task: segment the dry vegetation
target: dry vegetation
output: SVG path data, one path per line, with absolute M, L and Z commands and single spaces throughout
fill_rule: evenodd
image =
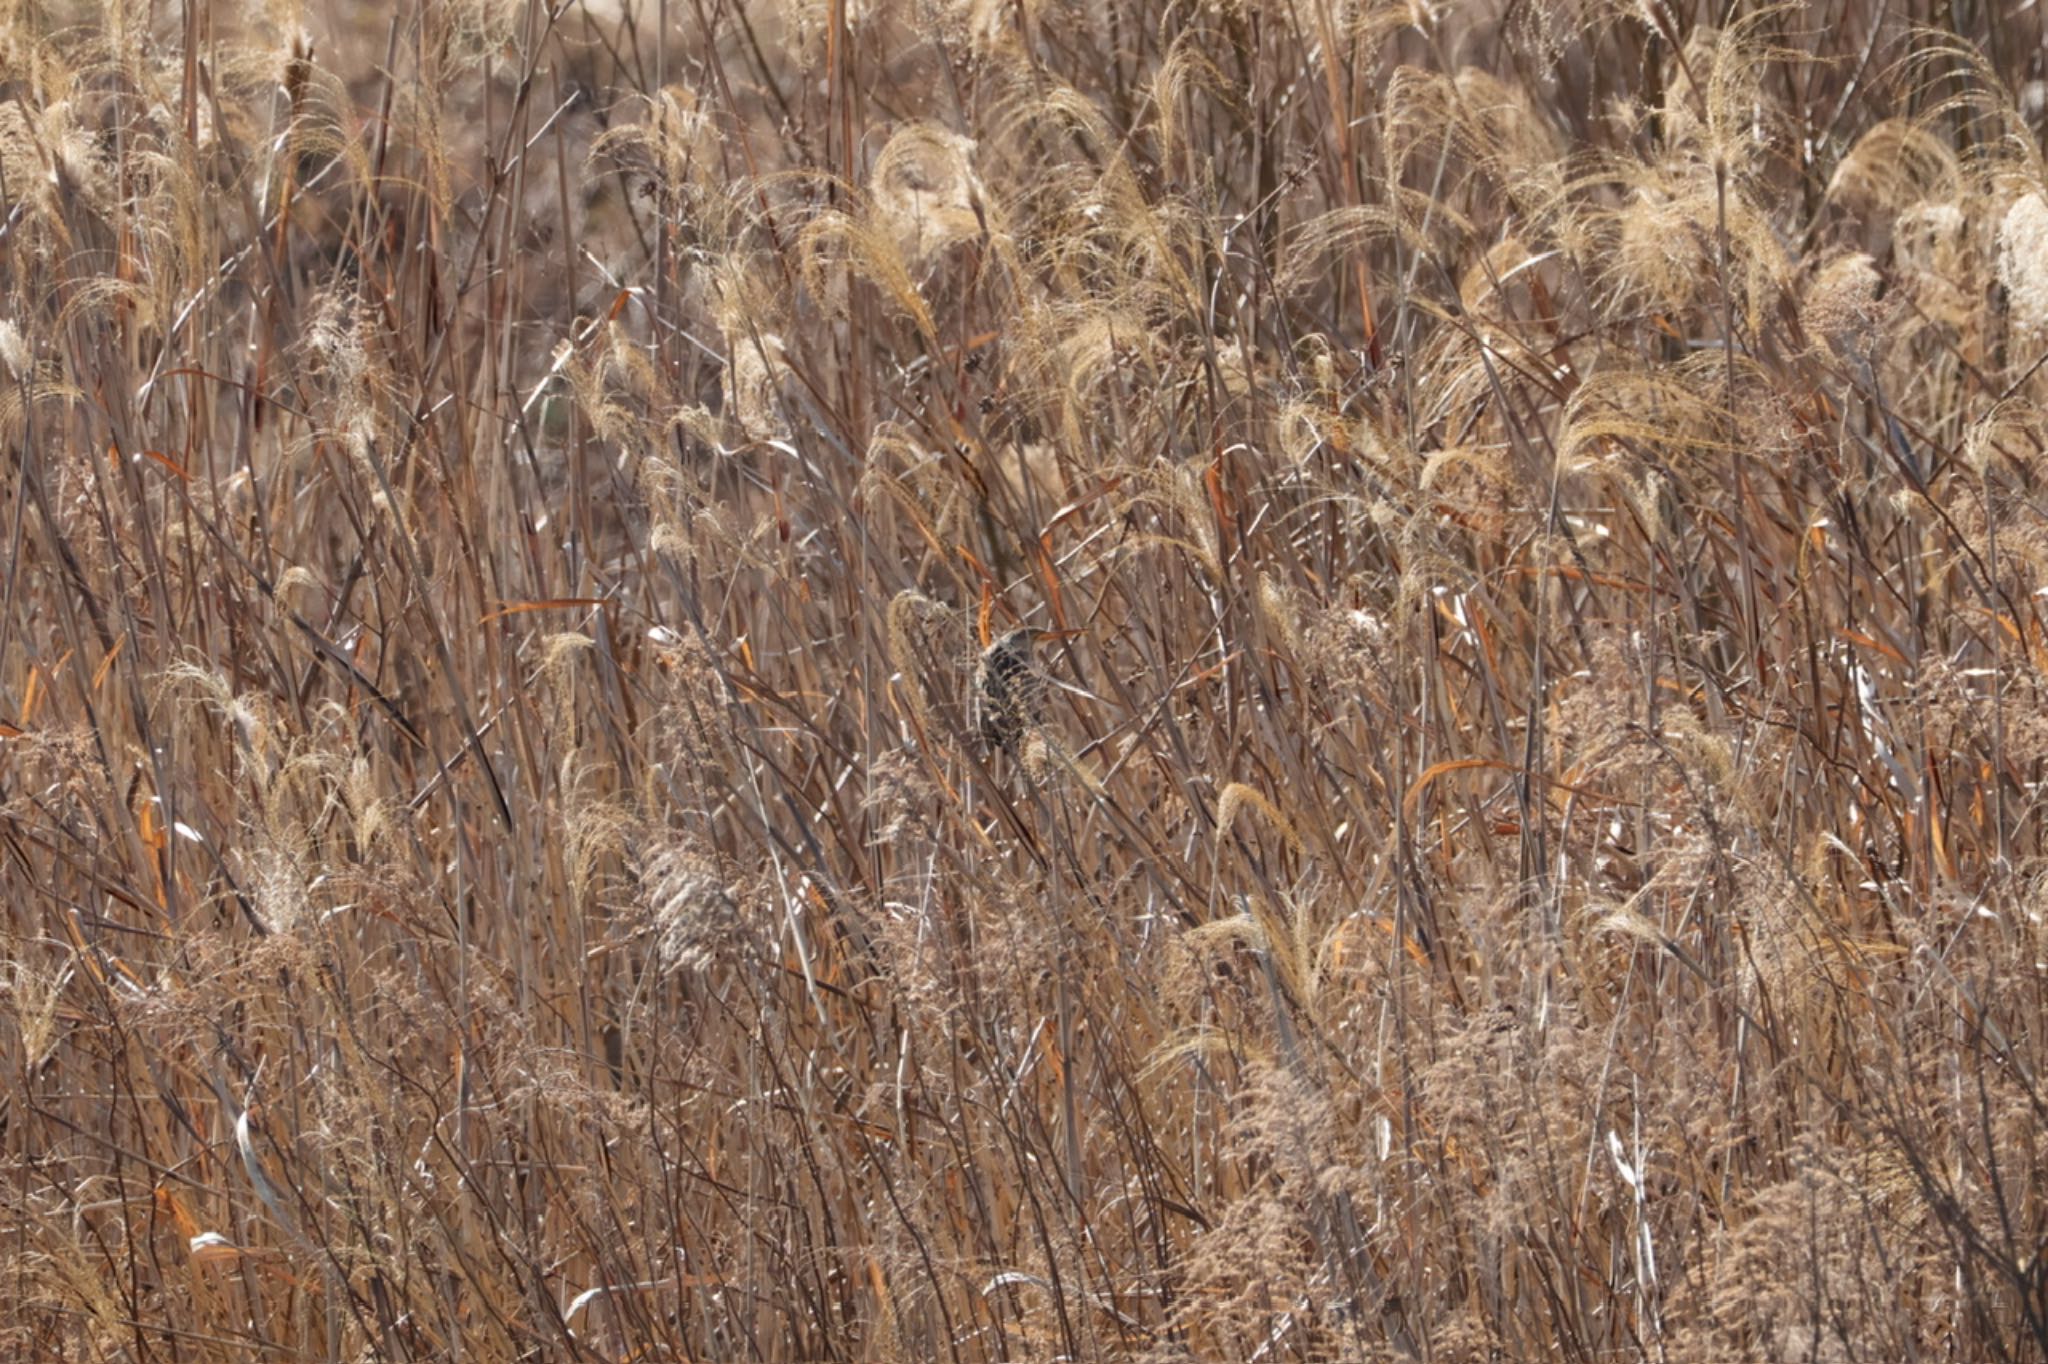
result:
M 0 1126 L 0 1356 L 24 1360 L 2048 1360 L 2048 611 L 2048 265 L 2042 5 L 1140 0 L 614 0 L 405 0 L 393 5 L 0 3 Z M 1029 626 L 1040 671 L 992 670 L 982 649 Z

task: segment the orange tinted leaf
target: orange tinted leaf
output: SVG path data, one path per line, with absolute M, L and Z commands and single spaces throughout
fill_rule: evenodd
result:
M 993 577 L 986 565 L 969 550 L 965 546 L 956 544 L 954 548 L 961 558 L 967 562 L 980 576 L 984 581 L 984 585 Z
M 1068 629 L 1063 605 L 1060 581 L 1056 565 L 1049 548 L 1049 537 L 1041 537 L 1038 546 L 1038 553 L 1041 574 L 1046 585 L 1048 606 L 1056 628 L 1062 630 Z
M 479 625 L 512 615 L 551 609 L 602 606 L 605 598 L 575 597 L 524 601 L 510 604 L 479 619 Z
M 127 637 L 124 635 L 118 639 L 96 668 L 92 680 L 92 690 L 98 691 L 115 661 L 121 652 Z
M 1433 765 L 1423 772 L 1410 787 L 1403 801 L 1404 810 L 1411 815 L 1426 787 L 1440 777 L 1456 771 L 1482 768 L 1494 768 L 1512 771 L 1512 766 L 1502 760 L 1473 758 L 1441 761 Z
M 1838 638 L 1872 649 L 1902 664 L 1906 662 L 1904 655 L 1898 650 L 1873 636 L 1863 632 L 1847 628 L 1842 628 L 1837 631 Z

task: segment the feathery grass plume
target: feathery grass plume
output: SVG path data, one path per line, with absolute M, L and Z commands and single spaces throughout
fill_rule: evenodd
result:
M 2048 750 L 2048 720 L 2028 710 L 2007 710 L 1978 677 L 1943 660 L 1926 666 L 1914 682 L 1911 694 L 1915 708 L 1924 713 L 1928 733 L 1932 740 L 1958 745 L 1985 744 L 1993 739 L 2011 762 L 2038 762 Z M 2002 533 L 2000 545 L 2031 578 L 2017 574 L 2011 586 L 2016 596 L 2030 583 L 2048 577 L 2048 526 L 2038 514 L 2025 521 L 2015 512 L 2013 534 Z
M 1705 1263 L 1708 1319 L 1714 1327 L 1713 1349 L 1814 1363 L 1873 1355 L 1908 1356 L 1939 1347 L 1920 1325 L 1919 1305 L 1943 1293 L 1924 1259 L 1887 1256 L 1879 1227 L 1919 1224 L 1912 1172 L 1893 1156 L 1857 1157 L 1816 1130 L 1798 1136 L 1786 1178 L 1754 1190 L 1741 1217 L 1721 1230 Z
M 1758 35 L 1775 21 L 1783 7 L 1767 7 L 1720 31 L 1697 29 L 1681 53 L 1672 54 L 1661 118 L 1668 151 L 1654 162 L 1619 156 L 1578 178 L 1581 189 L 1606 178 L 1627 189 L 1620 208 L 1595 212 L 1612 242 L 1611 257 L 1600 269 L 1616 311 L 1645 306 L 1672 312 L 1701 307 L 1725 288 L 1750 333 L 1760 328 L 1764 309 L 1778 299 L 1791 268 L 1758 191 L 1773 158 L 1790 140 L 1760 88 L 1765 70 L 1800 57 L 1762 42 Z
M 680 632 L 659 626 L 649 633 L 649 656 L 655 668 L 650 689 L 659 703 L 648 714 L 643 742 L 647 753 L 665 768 L 680 769 L 698 781 L 717 771 L 730 751 L 732 740 L 727 718 L 734 692 L 706 643 L 693 631 Z M 647 774 L 649 789 L 642 793 L 643 802 L 658 807 L 656 788 L 662 772 L 650 769 Z M 717 556 L 729 562 L 738 557 L 726 551 Z
M 1684 471 L 1690 462 L 1687 458 L 1735 449 L 1736 433 L 1728 429 L 1734 417 L 1711 389 L 1711 379 L 1681 366 L 1663 370 L 1616 370 L 1589 376 L 1575 391 L 1565 409 L 1558 444 L 1558 462 L 1568 469 L 1588 468 L 1601 458 L 1615 458 L 1632 446 L 1656 454 Z
M 981 68 L 1003 71 L 1028 65 L 1027 53 L 1047 20 L 1047 10 L 1051 10 L 1056 23 L 1061 12 L 1055 0 L 940 0 L 932 5 L 918 7 L 917 14 L 920 25 L 937 24 L 945 42 L 966 52 Z
M 1282 1007 L 1305 1021 L 1323 1022 L 1324 986 L 1335 975 L 1346 922 L 1340 918 L 1329 922 L 1316 911 L 1316 894 L 1312 891 L 1290 896 L 1277 908 L 1255 895 L 1242 898 L 1240 913 L 1211 920 L 1188 930 L 1175 939 L 1187 959 L 1176 969 L 1214 975 L 1234 975 L 1226 959 L 1246 951 L 1271 964 L 1281 995 L 1274 999 L 1254 973 L 1240 981 L 1250 1012 L 1240 1021 L 1258 1038 L 1261 1055 L 1283 1047 L 1288 1025 L 1275 1022 L 1271 1010 Z M 1154 1061 L 1156 1067 L 1195 1053 L 1184 1037 L 1164 1048 Z
M 1981 191 L 2015 176 L 2040 184 L 2047 170 L 2034 134 L 2022 112 L 2014 88 L 1979 47 L 1948 32 L 1928 28 L 1917 33 L 1898 63 L 1898 76 L 1914 98 L 1925 102 L 1925 118 L 1948 130 L 1956 142 L 1959 159 Z
M 867 282 L 896 314 L 909 321 L 929 345 L 937 340 L 937 324 L 889 220 L 876 210 L 871 200 L 859 214 L 833 209 L 821 210 L 805 224 L 798 241 L 804 287 L 813 300 L 833 316 L 846 316 L 852 306 L 845 290 L 856 278 Z
M 5 369 L 5 377 L 18 381 L 30 380 L 33 376 L 34 364 L 29 343 L 17 322 L 11 319 L 0 320 L 0 369 Z
M 1976 297 L 1984 289 L 1984 254 L 1977 240 L 1982 230 L 1958 203 L 1922 202 L 1900 213 L 1892 225 L 1892 242 L 1897 271 L 1912 292 L 1913 309 L 1934 324 L 1963 332 L 1977 325 Z
M 2030 336 L 2048 332 L 2048 201 L 2038 189 L 2017 197 L 2006 210 L 1998 231 L 1998 277 L 2006 291 L 2014 326 L 2023 335 Z
M 366 326 L 373 326 L 361 299 L 344 282 L 319 294 L 309 310 L 308 324 L 301 341 L 312 374 L 323 380 L 328 400 L 336 414 L 335 428 L 348 430 L 373 407 L 378 396 L 375 371 L 364 333 Z
M 143 285 L 150 295 L 143 314 L 164 330 L 175 325 L 194 296 L 217 287 L 218 277 L 209 275 L 213 267 L 211 235 L 216 217 L 210 197 L 215 187 L 206 176 L 203 159 L 194 156 L 168 108 L 152 107 L 144 129 L 136 129 L 137 145 L 133 153 L 131 221 L 142 241 Z
M 1413 250 L 1428 250 L 1429 244 L 1396 208 L 1369 205 L 1331 210 L 1304 223 L 1288 238 L 1274 284 L 1283 292 L 1301 291 L 1317 283 L 1327 269 L 1330 258 L 1398 240 Z
M 1634 668 L 1640 664 L 1640 649 L 1606 631 L 1594 638 L 1587 668 L 1559 682 L 1556 705 L 1548 735 L 1556 747 L 1555 761 L 1568 780 L 1591 779 L 1594 774 L 1605 789 L 1624 790 L 1654 776 L 1659 757 L 1653 734 L 1648 728 L 1643 691 L 1636 683 Z
M 92 101 L 76 82 L 83 72 L 68 72 L 39 105 L 19 93 L 0 108 L 0 172 L 4 172 L 10 200 L 34 209 L 38 226 L 48 232 L 46 247 L 68 246 L 80 240 L 78 230 L 86 225 L 101 226 L 117 211 L 119 192 L 117 169 L 88 117 Z
M 1028 146 L 1034 154 L 1030 159 L 1064 158 L 1065 149 L 1057 144 L 1075 138 L 1090 155 L 1091 165 L 1114 149 L 1118 137 L 1102 106 L 1068 82 L 1044 75 L 1034 81 L 1028 69 L 1005 68 L 987 123 L 1005 143 Z M 1077 167 L 1071 169 L 1077 176 L 1089 173 Z
M 1207 509 L 1201 481 L 1206 459 L 1178 468 L 1151 468 L 1128 475 L 1137 487 L 1124 504 L 1126 510 L 1145 509 L 1171 517 L 1185 527 L 1185 535 L 1166 532 L 1137 534 L 1128 538 L 1119 548 L 1124 558 L 1143 548 L 1162 547 L 1183 551 L 1199 565 L 1213 582 L 1223 580 L 1222 560 L 1213 516 Z
M 1455 121 L 1467 141 L 1467 152 L 1505 191 L 1518 211 L 1534 222 L 1541 222 L 1553 212 L 1565 191 L 1563 148 L 1550 118 L 1531 104 L 1527 90 L 1508 83 L 1481 67 L 1464 67 L 1455 76 Z
M 1275 423 L 1276 446 L 1297 469 L 1307 465 L 1325 450 L 1343 450 L 1351 444 L 1349 427 L 1340 413 L 1321 400 L 1289 400 L 1280 406 Z
M 945 544 L 963 542 L 973 510 L 973 491 L 961 475 L 958 464 L 928 453 L 905 428 L 884 422 L 871 439 L 859 487 L 864 510 L 882 520 L 886 505 L 873 496 L 880 491 L 908 519 L 920 544 L 918 578 L 933 569 L 943 572 L 963 595 L 971 595 L 974 589 L 954 556 L 945 552 Z
M 964 633 L 957 615 L 943 604 L 908 588 L 892 597 L 884 614 L 888 657 L 901 691 L 927 741 L 944 733 L 935 722 L 931 697 L 949 694 L 936 678 L 930 687 L 924 683 L 928 658 L 943 662 L 964 652 L 964 639 L 954 646 L 952 637 Z
M 1202 296 L 1193 270 L 1207 249 L 1199 216 L 1187 199 L 1141 180 L 1132 153 L 1092 101 L 1063 84 L 1048 88 L 1040 81 L 1018 81 L 992 116 L 1002 143 L 1021 148 L 1032 161 L 1041 163 L 1060 153 L 1031 190 L 1005 206 L 1014 221 L 1010 236 L 1034 235 L 1043 266 L 1066 293 L 1081 285 L 1088 291 L 1072 297 L 1110 296 L 1123 306 L 1154 314 L 1192 319 L 1202 316 Z M 1065 154 L 1076 142 L 1090 149 L 1086 160 L 1078 163 Z
M 786 436 L 788 429 L 783 407 L 784 386 L 789 370 L 787 348 L 779 334 L 742 328 L 726 335 L 729 359 L 724 376 L 725 411 L 746 441 L 759 442 Z
M 517 0 L 453 0 L 440 16 L 444 26 L 442 31 L 448 59 L 461 66 L 484 61 L 500 53 L 515 41 L 520 25 L 526 14 L 526 7 Z
M 596 642 L 583 631 L 564 631 L 551 634 L 541 642 L 540 657 L 532 677 L 546 710 L 551 737 L 558 746 L 558 759 L 564 764 L 572 762 L 579 743 L 577 731 L 577 660 L 597 647 Z
M 1019 508 L 1037 508 L 1046 516 L 1066 501 L 1070 490 L 1059 448 L 1051 442 L 1032 441 L 1012 445 L 997 457 L 997 470 L 1007 492 Z
M 1712 822 L 1729 810 L 1749 817 L 1756 813 L 1749 803 L 1755 794 L 1747 779 L 1748 771 L 1737 762 L 1734 751 L 1724 738 L 1711 731 L 1692 708 L 1673 706 L 1662 711 L 1662 726 L 1657 738 L 1687 778 L 1688 793 L 1695 812 Z
M 1524 92 L 1478 67 L 1464 67 L 1453 75 L 1405 65 L 1395 71 L 1387 86 L 1382 123 L 1391 159 L 1429 166 L 1432 179 L 1440 175 L 1439 162 L 1454 153 L 1458 178 L 1483 177 L 1504 192 L 1517 212 L 1533 223 L 1544 223 L 1558 208 L 1566 192 L 1565 161 L 1555 133 Z M 1452 205 L 1431 199 L 1426 212 L 1442 214 Z
M 1867 361 L 1874 359 L 1882 345 L 1885 314 L 1878 297 L 1884 282 L 1873 260 L 1862 252 L 1850 252 L 1824 265 L 1809 283 L 1800 302 L 1800 327 L 1818 343 L 1832 345 Z
M 973 167 L 974 140 L 932 123 L 911 123 L 894 133 L 876 158 L 870 173 L 868 191 L 876 212 L 891 234 L 901 258 L 913 268 L 921 267 L 957 243 L 979 237 L 985 230 L 985 191 Z
M 1489 408 L 1499 367 L 1483 340 L 1467 329 L 1444 329 L 1431 336 L 1427 345 L 1420 348 L 1412 363 L 1431 372 L 1432 382 L 1418 397 L 1418 409 L 1411 421 L 1411 429 L 1426 430 L 1435 427 L 1467 432 L 1480 431 L 1480 423 L 1489 421 Z
M 49 407 L 54 415 L 62 412 L 69 405 L 83 400 L 85 395 L 70 384 L 40 380 L 18 331 L 11 334 L 0 333 L 0 363 L 11 370 L 10 382 L 0 383 L 0 436 L 17 438 L 26 432 L 30 407 Z M 13 368 L 18 360 L 20 368 Z
M 4 976 L 0 978 L 0 995 L 4 995 L 14 1016 L 21 1041 L 23 1056 L 38 1070 L 54 1049 L 59 1039 L 57 1016 L 63 993 L 76 974 L 76 958 L 71 955 L 60 968 L 40 972 L 32 963 L 18 960 L 8 963 Z
M 1516 513 L 1530 514 L 1539 506 L 1526 484 L 1514 477 L 1505 460 L 1506 450 L 1496 448 L 1465 447 L 1426 453 L 1418 481 L 1419 488 L 1431 494 L 1437 508 L 1454 512 L 1467 526 L 1489 533 L 1501 532 Z
M 301 28 L 278 42 L 232 49 L 220 64 L 219 80 L 247 104 L 233 103 L 223 106 L 238 121 L 225 130 L 267 144 L 273 159 L 256 188 L 261 208 L 269 212 L 281 211 L 280 192 L 286 180 L 302 185 L 320 178 L 320 171 L 345 168 L 352 176 L 367 176 L 372 170 L 363 144 L 351 134 L 353 101 L 342 77 L 317 58 L 311 35 Z M 173 123 L 164 129 L 168 154 L 176 155 L 180 134 Z M 242 127 L 239 120 L 261 110 L 262 125 Z M 340 159 L 342 167 L 326 167 L 326 161 Z
M 39 1198 L 31 1199 L 24 1211 L 43 1214 L 31 1218 L 28 1224 L 42 1229 L 22 1256 L 24 1309 L 62 1313 L 76 1319 L 73 1337 L 82 1348 L 97 1350 L 115 1348 L 124 1335 L 122 1306 L 116 1294 L 92 1266 L 91 1223 L 59 1216 L 56 1201 L 45 1208 Z M 101 1191 L 97 1182 L 77 1191 L 88 1197 Z
M 1351 1209 L 1370 1206 L 1363 1143 L 1316 1084 L 1286 1065 L 1266 1062 L 1249 1068 L 1244 1093 L 1223 1135 L 1223 1147 L 1243 1171 L 1191 1246 L 1172 1324 L 1193 1358 L 1249 1357 L 1264 1346 L 1304 1358 L 1344 1357 L 1346 1339 L 1358 1314 L 1375 1323 L 1402 1309 L 1359 1282 L 1358 1267 L 1323 1249 L 1336 1237 L 1365 1229 L 1345 1226 Z M 1357 1247 L 1368 1262 L 1370 1249 Z
M 870 824 L 869 843 L 874 846 L 886 846 L 909 835 L 934 833 L 929 815 L 939 794 L 935 785 L 927 779 L 926 770 L 911 754 L 900 750 L 885 754 L 877 763 L 861 806 Z
M 1187 168 L 1190 173 L 1200 175 L 1204 160 L 1190 141 L 1193 107 L 1198 96 L 1204 95 L 1241 114 L 1231 83 L 1203 48 L 1207 45 L 1221 45 L 1215 32 L 1193 27 L 1176 36 L 1151 78 L 1149 94 L 1161 165 Z
M 1742 14 L 1720 29 L 1702 26 L 1693 31 L 1681 51 L 1671 54 L 1663 113 L 1670 142 L 1709 165 L 1722 167 L 1743 186 L 1763 168 L 1763 163 L 1790 143 L 1789 127 L 1776 102 L 1764 96 L 1766 74 L 1809 61 L 1807 53 L 1795 45 L 1773 42 L 1786 20 L 1797 13 L 1797 5 L 1780 1 Z
M 630 402 L 624 400 L 613 380 L 619 349 L 609 344 L 578 348 L 565 342 L 558 373 L 566 380 L 580 413 L 598 438 L 628 446 L 640 439 L 644 428 Z M 613 324 L 603 323 L 608 333 Z
M 1609 216 L 1614 225 L 1614 247 L 1601 273 L 1612 295 L 1612 310 L 1643 307 L 1683 313 L 1705 308 L 1716 284 L 1718 239 L 1724 207 L 1732 272 L 1726 284 L 1737 303 L 1741 320 L 1753 332 L 1759 325 L 1765 305 L 1779 296 L 1790 269 L 1769 219 L 1737 185 L 1723 192 L 1711 166 L 1696 164 L 1675 169 L 1629 173 L 1633 184 L 1624 207 Z
M 607 168 L 627 179 L 630 189 L 650 196 L 675 226 L 701 238 L 707 249 L 718 250 L 731 245 L 736 185 L 722 192 L 718 183 L 719 152 L 724 142 L 698 93 L 685 85 L 671 84 L 643 100 L 644 116 L 638 121 L 623 121 L 592 139 L 586 158 L 589 168 Z
M 387 840 L 397 840 L 411 828 L 410 808 L 390 794 L 396 783 L 368 754 L 358 753 L 352 756 L 340 786 L 340 801 L 348 819 L 347 831 L 359 863 L 381 872 L 391 864 L 391 849 Z
M 1302 616 L 1303 609 L 1299 594 L 1288 584 L 1274 574 L 1261 572 L 1257 577 L 1254 600 L 1262 622 L 1270 636 L 1290 651 L 1298 652 L 1304 645 Z
M 1971 426 L 1963 447 L 1963 463 L 1980 477 L 1988 479 L 2007 472 L 2027 474 L 2048 454 L 2048 414 L 2037 404 L 2022 398 L 2009 398 L 1997 404 Z
M 607 440 L 621 447 L 621 460 L 635 466 L 655 461 L 672 431 L 716 428 L 690 405 L 678 403 L 670 378 L 657 367 L 650 345 L 618 316 L 613 316 L 593 335 L 586 336 L 582 372 L 573 360 L 563 367 L 571 372 L 571 387 L 581 396 L 600 390 L 582 402 Z
M 1218 797 L 1216 818 L 1218 844 L 1222 844 L 1229 838 L 1236 815 L 1241 809 L 1250 808 L 1259 812 L 1292 849 L 1300 853 L 1302 845 L 1293 825 L 1276 805 L 1263 793 L 1245 783 L 1233 782 L 1225 785 Z
M 1361 607 L 1331 607 L 1315 614 L 1304 630 L 1303 658 L 1317 681 L 1327 684 L 1332 697 L 1358 697 L 1372 707 L 1385 708 L 1392 692 L 1395 639 L 1386 619 L 1376 611 Z
M 810 72 L 819 68 L 840 43 L 870 38 L 877 44 L 903 40 L 903 35 L 885 26 L 892 14 L 907 8 L 897 0 L 793 0 L 762 19 L 760 26 L 770 48 L 795 62 L 799 71 Z M 920 5 L 927 15 L 937 5 Z M 842 26 L 835 35 L 835 26 Z
M 55 202 L 55 179 L 50 166 L 50 140 L 33 112 L 34 108 L 25 97 L 18 96 L 0 105 L 0 179 L 4 179 L 10 199 L 14 205 L 35 205 L 35 220 L 40 223 Z M 62 218 L 57 218 L 50 225 L 62 231 Z
M 1844 200 L 1862 212 L 1892 216 L 1920 204 L 1945 204 L 1957 202 L 1963 189 L 1962 167 L 1954 149 L 1934 131 L 1915 120 L 1892 118 L 1879 122 L 1862 133 L 1837 164 L 1826 188 L 1829 201 Z
M 1062 339 L 1055 354 L 1046 358 L 1058 367 L 1046 377 L 1052 392 L 1065 402 L 1070 418 L 1077 422 L 1092 410 L 1103 388 L 1150 379 L 1160 358 L 1155 333 L 1141 313 L 1101 311 L 1085 315 Z
M 1510 312 L 1512 307 L 1510 291 L 1518 275 L 1541 264 L 1541 258 L 1517 237 L 1508 237 L 1485 252 L 1466 272 L 1459 284 L 1460 302 L 1467 312 L 1480 313 L 1492 320 Z
M 234 691 L 228 676 L 188 661 L 169 666 L 160 680 L 166 706 L 200 706 L 220 717 L 220 733 L 187 732 L 185 742 L 197 752 L 206 752 L 234 789 L 236 818 L 224 828 L 211 833 L 180 817 L 172 831 L 187 843 L 214 847 L 236 878 L 228 897 L 241 902 L 253 926 L 262 934 L 302 938 L 320 925 L 324 908 L 334 903 L 333 885 L 361 857 L 362 847 L 352 850 L 332 833 L 331 822 L 346 811 L 350 785 L 346 716 L 339 707 L 314 707 L 306 727 L 291 726 L 274 699 L 255 691 Z M 282 941 L 275 946 L 288 957 L 300 949 Z
M 1277 396 L 1274 368 L 1270 360 L 1262 355 L 1256 346 L 1247 346 L 1241 339 L 1219 339 L 1214 344 L 1214 363 L 1216 376 L 1224 394 L 1231 398 L 1242 398 L 1255 393 L 1266 394 L 1269 398 Z
M 733 887 L 713 856 L 685 841 L 659 841 L 640 854 L 637 871 L 639 908 L 655 938 L 655 957 L 664 971 L 704 971 L 716 965 L 738 962 L 749 953 L 748 928 Z
M 157 320 L 145 312 L 151 297 L 139 283 L 112 277 L 101 276 L 87 279 L 66 299 L 56 318 L 56 329 L 61 330 L 89 315 L 108 312 L 121 312 L 135 315 L 140 325 L 148 326 Z

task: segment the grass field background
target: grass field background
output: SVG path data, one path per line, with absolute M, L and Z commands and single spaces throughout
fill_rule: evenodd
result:
M 0 20 L 0 1356 L 31 1361 L 2048 1360 L 2048 857 L 2048 219 L 2043 5 L 1936 0 L 1745 3 L 949 0 L 1 4 Z M 1028 627 L 1044 702 L 989 744 L 982 650 Z

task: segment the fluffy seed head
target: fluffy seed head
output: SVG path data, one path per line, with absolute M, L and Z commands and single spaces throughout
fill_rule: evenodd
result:
M 2022 331 L 2033 335 L 2048 330 L 2048 202 L 2038 190 L 2018 198 L 2008 209 L 1999 229 L 1999 276 L 2008 293 L 2015 325 Z

